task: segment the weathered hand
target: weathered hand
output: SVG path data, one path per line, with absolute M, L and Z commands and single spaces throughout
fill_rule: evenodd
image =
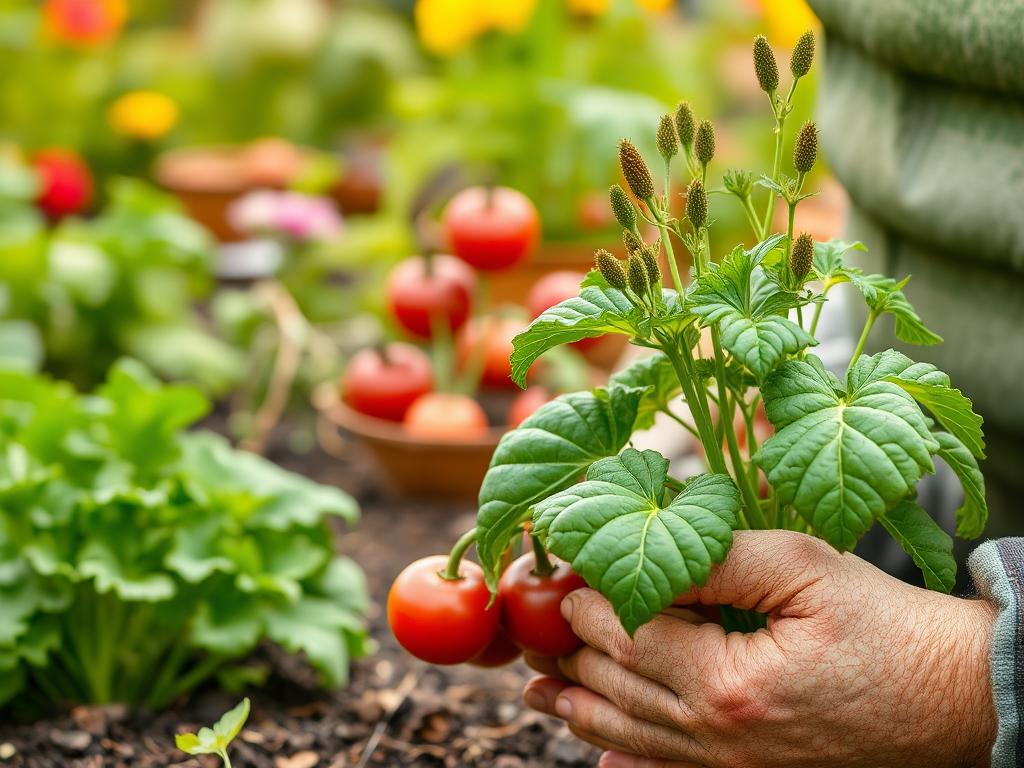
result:
M 607 768 L 799 766 L 932 768 L 987 765 L 996 725 L 987 660 L 996 610 L 985 601 L 960 599 L 906 585 L 851 554 L 841 554 L 815 538 L 783 531 L 736 532 L 734 546 L 724 564 L 714 569 L 707 585 L 680 598 L 679 604 L 730 604 L 767 613 L 768 628 L 752 634 L 727 633 L 717 624 L 665 614 L 639 629 L 632 641 L 622 629 L 608 602 L 597 592 L 579 589 L 563 601 L 563 612 L 587 646 L 558 662 L 559 671 L 534 659 L 534 665 L 550 675 L 532 680 L 524 694 L 528 706 L 565 719 L 576 735 L 607 750 L 600 763 Z

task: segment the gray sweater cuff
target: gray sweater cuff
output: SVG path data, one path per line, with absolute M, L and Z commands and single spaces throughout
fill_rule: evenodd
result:
M 1006 538 L 987 542 L 977 548 L 969 558 L 969 568 L 979 594 L 995 604 L 998 610 L 990 657 L 993 695 L 998 715 L 998 732 L 992 755 L 992 768 L 1013 768 L 1024 765 L 1024 738 L 1020 726 L 1021 717 L 1024 712 L 1024 622 L 1021 617 L 1024 606 L 1024 538 Z

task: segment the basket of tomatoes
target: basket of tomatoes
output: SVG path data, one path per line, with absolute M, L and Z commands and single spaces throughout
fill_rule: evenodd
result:
M 541 278 L 530 291 L 527 306 L 507 305 L 487 307 L 492 282 L 528 258 L 539 238 L 538 214 L 528 199 L 512 189 L 472 187 L 455 195 L 444 211 L 440 229 L 452 253 L 427 251 L 397 263 L 386 281 L 386 311 L 402 338 L 360 350 L 351 358 L 337 385 L 325 385 L 316 393 L 315 404 L 328 423 L 361 442 L 392 486 L 404 495 L 474 498 L 501 436 L 558 393 L 601 382 L 601 374 L 585 361 L 588 351 L 600 347 L 601 339 L 585 339 L 577 348 L 540 359 L 531 371 L 529 388 L 520 392 L 509 377 L 513 338 L 544 310 L 575 294 L 583 273 L 552 273 Z M 499 213 L 498 206 L 511 206 L 515 214 Z

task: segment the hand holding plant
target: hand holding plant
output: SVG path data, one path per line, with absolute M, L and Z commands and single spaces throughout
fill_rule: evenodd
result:
M 618 146 L 621 169 L 632 195 L 614 186 L 610 197 L 629 257 L 624 262 L 601 250 L 578 295 L 544 312 L 515 341 L 511 375 L 521 386 L 532 361 L 551 348 L 601 334 L 622 334 L 655 353 L 613 377 L 609 387 L 565 395 L 546 405 L 501 440 L 481 489 L 475 546 L 489 587 L 496 590 L 509 548 L 525 530 L 608 599 L 628 635 L 654 619 L 680 595 L 703 585 L 732 547 L 734 530 L 780 528 L 814 535 L 846 552 L 878 522 L 899 542 L 922 571 L 928 588 L 949 592 L 957 571 L 950 538 L 915 501 L 917 481 L 934 470 L 934 456 L 943 459 L 961 479 L 967 499 L 957 513 L 957 534 L 969 539 L 981 534 L 988 514 L 979 463 L 985 452 L 980 418 L 943 372 L 890 349 L 874 355 L 863 354 L 871 327 L 884 316 L 893 316 L 897 338 L 916 345 L 942 341 L 922 323 L 902 291 L 906 282 L 864 273 L 844 260 L 860 243 L 818 242 L 794 231 L 795 213 L 817 154 L 817 132 L 812 123 L 799 129 L 790 173 L 783 173 L 783 137 L 792 97 L 813 59 L 813 36 L 804 35 L 793 54 L 791 86 L 783 96 L 775 55 L 762 37 L 754 45 L 754 68 L 772 108 L 777 148 L 770 176 L 735 170 L 725 174 L 725 192 L 744 209 L 757 244 L 714 256 L 712 207 L 706 184 L 715 149 L 713 126 L 696 120 L 687 104 L 659 122 L 656 141 L 666 169 L 663 185 L 658 185 L 644 158 L 628 139 Z M 835 376 L 812 352 L 817 326 L 831 289 L 848 282 L 863 296 L 869 312 L 858 345 L 842 377 Z M 671 477 L 668 460 L 654 451 L 628 448 L 633 432 L 649 428 L 660 411 L 698 438 L 710 471 L 688 479 Z M 765 624 L 761 605 L 724 606 L 721 615 L 726 628 L 750 631 Z M 684 219 L 673 218 L 668 194 L 677 158 L 689 177 Z M 778 197 L 788 206 L 788 231 L 772 234 L 769 229 Z M 753 423 L 761 403 L 775 433 L 760 444 Z M 694 267 L 689 285 L 683 283 L 675 256 L 681 243 Z M 660 245 L 644 242 L 644 223 L 658 230 Z M 748 449 L 742 452 L 733 424 L 739 414 Z M 669 266 L 672 287 L 664 287 L 658 256 Z

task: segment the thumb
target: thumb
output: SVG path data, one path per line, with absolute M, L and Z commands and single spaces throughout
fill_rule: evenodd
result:
M 724 562 L 713 567 L 707 583 L 702 587 L 695 587 L 675 600 L 676 605 L 699 603 L 709 605 L 728 605 L 767 613 L 784 610 L 788 616 L 809 613 L 806 597 L 807 591 L 835 567 L 841 558 L 839 553 L 822 540 L 801 533 L 779 530 L 737 531 L 734 535 L 734 543 Z

